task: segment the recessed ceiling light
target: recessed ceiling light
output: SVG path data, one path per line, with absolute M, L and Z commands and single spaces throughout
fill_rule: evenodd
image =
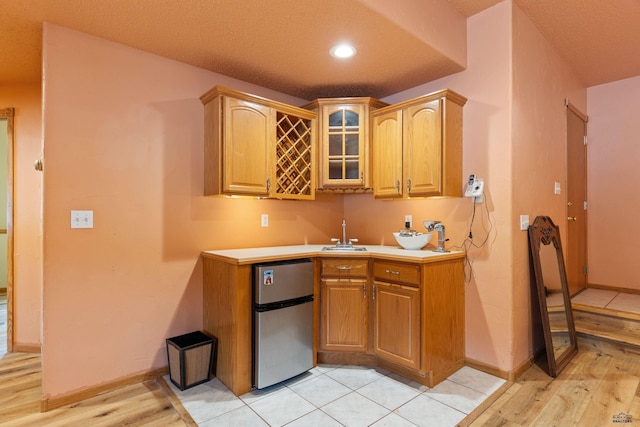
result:
M 349 58 L 355 55 L 356 49 L 352 46 L 348 44 L 344 43 L 343 44 L 339 44 L 335 46 L 330 49 L 330 53 L 333 57 L 340 58 Z

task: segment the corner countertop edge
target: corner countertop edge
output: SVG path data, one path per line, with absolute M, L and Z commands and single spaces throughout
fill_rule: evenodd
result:
M 242 265 L 302 258 L 372 258 L 397 261 L 425 263 L 437 262 L 452 259 L 464 258 L 465 254 L 463 251 L 454 251 L 443 253 L 435 252 L 431 249 L 415 250 L 406 250 L 396 246 L 372 245 L 358 245 L 366 248 L 366 251 L 321 251 L 326 245 L 296 245 L 264 247 L 202 251 L 201 255 L 205 258 L 217 260 L 232 264 Z

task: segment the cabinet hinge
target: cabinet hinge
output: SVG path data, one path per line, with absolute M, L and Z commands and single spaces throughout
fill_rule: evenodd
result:
M 585 200 L 583 203 L 583 210 L 586 211 L 587 211 L 588 207 L 588 202 Z
M 588 266 L 584 266 L 584 270 L 583 268 L 584 274 L 586 276 L 588 276 Z
M 584 139 L 583 141 L 585 146 L 586 146 L 588 141 L 587 142 L 587 137 L 585 134 Z

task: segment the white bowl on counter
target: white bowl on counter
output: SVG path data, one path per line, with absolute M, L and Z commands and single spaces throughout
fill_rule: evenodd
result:
M 393 235 L 396 240 L 404 249 L 411 250 L 419 250 L 429 243 L 432 237 L 432 234 L 423 234 L 419 233 L 410 235 L 404 235 L 399 232 L 394 232 Z

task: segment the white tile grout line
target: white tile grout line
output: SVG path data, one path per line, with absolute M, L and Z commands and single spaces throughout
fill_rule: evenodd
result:
M 440 401 L 428 395 L 428 391 L 433 390 L 429 388 L 427 390 L 421 391 L 414 397 L 403 403 L 397 408 L 393 410 L 388 410 L 388 413 L 384 415 L 387 416 L 391 413 L 395 413 L 395 410 L 402 406 L 407 404 L 422 395 L 423 395 L 443 405 L 447 406 L 456 411 L 466 416 L 468 413 L 460 409 L 454 407 L 446 403 Z M 368 397 L 358 392 L 359 389 L 352 390 L 345 395 L 335 399 L 331 402 L 328 402 L 321 407 L 318 407 L 309 401 L 289 387 L 290 384 L 285 383 L 283 388 L 286 388 L 314 406 L 315 410 L 322 410 L 322 408 L 339 399 L 349 394 L 355 393 L 378 405 L 378 403 L 372 400 Z M 472 390 L 485 396 L 490 397 L 485 392 L 475 389 L 464 384 L 459 383 L 452 380 L 450 381 L 467 389 Z M 247 407 L 257 416 L 264 421 L 264 418 L 253 409 L 250 404 L 245 401 L 245 400 L 238 397 L 242 401 L 243 405 Z M 329 369 L 329 370 L 322 372 L 318 372 L 318 375 L 315 375 L 303 381 L 307 381 L 320 376 L 325 375 L 330 378 L 334 379 L 333 378 L 325 374 L 333 369 Z M 412 387 L 386 374 L 382 375 L 407 387 Z M 257 401 L 265 397 L 269 394 L 265 392 L 265 395 L 255 400 Z M 298 419 L 303 417 L 309 415 L 309 413 L 307 413 L 298 418 Z M 181 392 L 177 389 L 175 389 L 174 392 L 179 393 Z M 478 407 L 482 402 L 474 407 L 474 409 Z M 178 398 L 182 401 L 181 397 L 178 394 Z M 327 416 L 331 416 L 330 415 L 323 411 Z M 334 366 L 333 368 L 334 369 L 340 366 Z M 220 414 L 215 417 L 217 417 L 225 414 Z M 494 377 L 498 380 L 500 378 Z M 172 383 L 171 382 L 171 386 L 174 387 Z M 493 377 L 489 374 L 486 375 Z

